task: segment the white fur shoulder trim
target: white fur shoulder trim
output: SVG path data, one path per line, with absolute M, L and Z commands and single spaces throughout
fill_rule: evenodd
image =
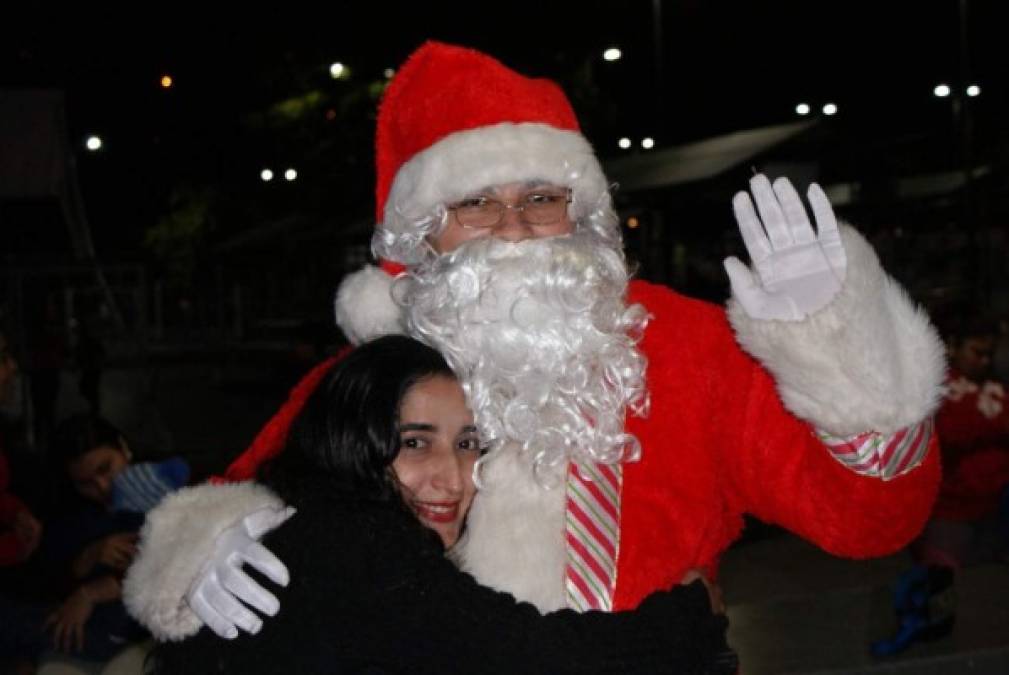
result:
M 871 246 L 849 225 L 840 226 L 848 264 L 845 280 L 839 295 L 820 311 L 798 322 L 756 320 L 749 317 L 737 301 L 729 300 L 728 314 L 740 345 L 758 360 L 774 375 L 783 402 L 790 411 L 818 428 L 842 437 L 873 430 L 885 434 L 913 425 L 931 414 L 941 401 L 945 371 L 944 347 L 923 309 L 916 305 L 899 285 L 883 271 Z
M 141 531 L 138 552 L 123 581 L 123 600 L 129 613 L 150 631 L 157 640 L 180 640 L 197 633 L 203 624 L 186 603 L 186 594 L 214 549 L 215 541 L 221 532 L 250 514 L 264 508 L 283 509 L 284 503 L 267 488 L 251 483 L 220 485 L 203 485 L 180 489 L 165 499 L 147 515 L 145 524 Z
M 359 344 L 383 335 L 404 333 L 401 308 L 396 304 L 392 296 L 392 286 L 394 279 L 380 268 L 369 265 L 347 276 L 340 285 L 334 303 L 336 322 L 353 345 Z

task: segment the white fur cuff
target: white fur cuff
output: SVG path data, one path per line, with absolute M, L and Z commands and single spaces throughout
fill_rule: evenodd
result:
M 123 582 L 123 599 L 127 610 L 159 640 L 180 640 L 197 633 L 203 624 L 186 603 L 186 594 L 206 561 L 211 557 L 216 539 L 222 531 L 238 522 L 247 515 L 266 507 L 281 509 L 284 503 L 267 488 L 251 483 L 220 485 L 203 485 L 181 489 L 163 500 L 161 504 L 149 513 L 140 534 L 138 553 Z
M 380 268 L 369 265 L 345 277 L 338 290 L 334 305 L 337 325 L 342 329 L 350 342 L 356 345 L 387 334 L 402 334 L 404 330 L 402 320 L 402 310 L 394 301 L 391 292 L 394 279 Z
M 849 225 L 840 226 L 848 263 L 845 281 L 838 296 L 818 312 L 799 322 L 752 320 L 734 298 L 728 302 L 728 314 L 740 345 L 774 375 L 783 402 L 791 412 L 822 430 L 841 437 L 871 431 L 888 434 L 917 423 L 932 413 L 941 400 L 945 366 L 944 347 L 924 312 L 912 302 L 903 289 L 883 271 L 871 246 Z

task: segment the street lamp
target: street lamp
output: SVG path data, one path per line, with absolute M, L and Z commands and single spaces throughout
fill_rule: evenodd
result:
M 93 152 L 97 151 L 102 148 L 103 144 L 102 140 L 99 136 L 95 135 L 91 135 L 85 140 L 85 145 L 88 150 Z
M 340 62 L 335 62 L 330 65 L 329 71 L 332 79 L 345 79 L 349 73 L 349 69 L 345 65 Z
M 611 47 L 604 50 L 603 54 L 603 58 L 605 61 L 612 62 L 619 60 L 622 56 L 622 53 L 620 49 L 615 47 Z

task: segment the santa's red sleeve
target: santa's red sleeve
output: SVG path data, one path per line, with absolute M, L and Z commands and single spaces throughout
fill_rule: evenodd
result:
M 635 283 L 632 300 L 643 303 L 654 318 L 643 341 L 649 360 L 648 383 L 654 398 L 653 419 L 633 426 L 646 435 L 644 452 L 670 456 L 665 471 L 708 476 L 709 485 L 690 484 L 697 495 L 719 493 L 723 518 L 697 513 L 712 534 L 699 538 L 692 560 L 706 565 L 734 536 L 738 514 L 747 513 L 788 529 L 838 555 L 864 557 L 889 553 L 908 543 L 926 522 L 940 479 L 937 445 L 931 431 L 932 415 L 941 396 L 945 366 L 943 345 L 925 316 L 883 272 L 868 244 L 849 228 L 841 229 L 849 262 L 848 277 L 838 297 L 824 309 L 800 322 L 752 320 L 731 300 L 727 316 L 720 308 L 684 299 L 661 287 Z M 679 417 L 678 429 L 666 422 Z M 676 449 L 656 450 L 663 443 Z
M 889 554 L 908 544 L 919 532 L 928 518 L 940 481 L 939 453 L 935 435 L 929 440 L 926 454 L 919 465 L 889 480 L 856 473 L 836 459 L 820 440 L 814 427 L 784 410 L 770 375 L 756 364 L 739 364 L 745 374 L 739 381 L 738 398 L 733 402 L 734 416 L 743 421 L 724 448 L 730 482 L 726 485 L 727 499 L 737 504 L 737 508 L 770 523 L 782 526 L 836 555 L 859 558 Z
M 730 371 L 720 384 L 734 391 L 733 414 L 740 419 L 735 440 L 725 448 L 725 461 L 733 475 L 733 491 L 749 513 L 786 527 L 837 554 L 858 557 L 885 554 L 903 546 L 920 530 L 927 518 L 939 484 L 940 468 L 932 417 L 941 399 L 945 372 L 944 348 L 926 315 L 882 269 L 871 246 L 849 226 L 840 227 L 847 258 L 846 277 L 838 296 L 822 309 L 800 321 L 761 321 L 750 318 L 737 302 L 729 300 L 728 315 L 737 341 L 752 358 L 733 352 L 721 365 Z

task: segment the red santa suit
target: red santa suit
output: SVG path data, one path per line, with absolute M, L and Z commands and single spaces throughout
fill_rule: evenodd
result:
M 632 281 L 628 301 L 642 304 L 653 317 L 643 337 L 642 350 L 649 362 L 647 380 L 653 403 L 647 417 L 628 416 L 628 430 L 642 442 L 642 460 L 624 465 L 614 609 L 633 607 L 651 591 L 677 583 L 688 568 L 701 567 L 715 574 L 719 556 L 739 534 L 745 512 L 780 525 L 838 555 L 860 558 L 886 554 L 903 547 L 918 533 L 928 516 L 940 478 L 938 455 L 927 425 L 913 425 L 914 412 L 903 412 L 907 419 L 873 419 L 882 428 L 914 428 L 903 458 L 907 462 L 881 477 L 862 467 L 859 474 L 837 457 L 848 445 L 825 443 L 814 427 L 786 410 L 773 377 L 738 345 L 737 335 L 749 340 L 755 352 L 767 348 L 768 335 L 761 335 L 736 306 L 731 313 L 739 331 L 735 335 L 723 309 L 681 296 L 665 287 Z M 524 466 L 511 467 L 508 490 L 490 490 L 479 495 L 471 514 L 469 540 L 462 542 L 462 565 L 491 586 L 507 589 L 547 610 L 561 606 L 564 553 L 558 519 L 563 517 L 563 490 L 536 487 Z M 229 480 L 253 478 L 257 465 L 280 448 L 290 417 L 329 363 L 310 375 L 247 452 L 229 468 Z M 941 369 L 941 349 L 920 313 L 910 312 L 892 337 L 905 344 L 898 360 Z M 854 315 L 855 293 L 848 287 L 833 307 L 805 327 L 806 338 L 822 349 L 845 332 L 835 313 Z M 861 407 L 851 400 L 844 406 L 832 403 L 854 395 L 860 379 L 870 376 L 849 362 L 851 381 L 822 382 L 821 424 L 842 425 L 832 414 L 843 406 L 855 412 Z M 853 275 L 877 263 L 868 246 L 849 231 L 846 240 Z M 897 286 L 886 279 L 878 299 L 907 302 Z M 938 392 L 925 386 L 917 394 L 924 411 Z M 803 357 L 795 352 L 783 368 L 801 366 Z M 884 414 L 881 406 L 856 413 L 869 417 Z M 816 410 L 816 402 L 805 402 L 805 410 Z M 814 377 L 812 365 L 802 375 Z
M 616 569 L 605 608 L 632 608 L 649 592 L 678 583 L 689 568 L 700 567 L 714 575 L 720 555 L 739 534 L 745 512 L 784 527 L 838 555 L 866 558 L 904 547 L 924 525 L 941 478 L 930 417 L 941 395 L 945 367 L 942 344 L 924 315 L 882 270 L 871 247 L 851 228 L 841 229 L 848 268 L 840 291 L 830 304 L 800 321 L 764 321 L 751 318 L 732 300 L 727 309 L 688 299 L 664 287 L 631 281 L 626 303 L 642 305 L 651 317 L 639 346 L 647 360 L 646 383 L 652 406 L 646 417 L 628 413 L 625 429 L 641 442 L 641 460 L 622 464 L 612 556 Z M 431 211 L 486 186 L 537 180 L 572 189 L 571 220 L 619 243 L 619 224 L 612 212 L 606 179 L 561 90 L 550 82 L 522 77 L 480 52 L 428 42 L 397 72 L 379 112 L 377 143 L 379 225 L 373 245 L 381 256 L 409 267 L 423 260 Z M 564 530 L 570 510 L 564 487 L 538 485 L 527 458 L 506 451 L 486 465 L 482 488 L 470 513 L 467 532 L 453 554 L 479 580 L 549 610 L 565 606 L 565 571 L 570 565 Z M 220 496 L 211 497 L 219 523 L 185 545 L 190 560 L 180 560 L 178 538 L 168 547 L 147 546 L 141 557 L 171 556 L 177 588 L 159 587 L 158 597 L 126 598 L 146 624 L 174 622 L 182 628 L 159 631 L 175 638 L 200 625 L 178 601 L 210 552 L 215 534 L 255 508 L 274 503 L 250 494 L 232 509 L 218 509 Z M 402 308 L 391 299 L 391 276 L 373 267 L 350 277 L 337 293 L 336 320 L 354 342 L 405 329 Z M 251 479 L 260 463 L 282 448 L 289 423 L 330 362 L 310 373 L 249 449 L 227 472 L 230 481 Z M 208 510 L 190 498 L 187 507 L 209 523 Z M 187 522 L 178 514 L 163 516 L 166 522 Z

